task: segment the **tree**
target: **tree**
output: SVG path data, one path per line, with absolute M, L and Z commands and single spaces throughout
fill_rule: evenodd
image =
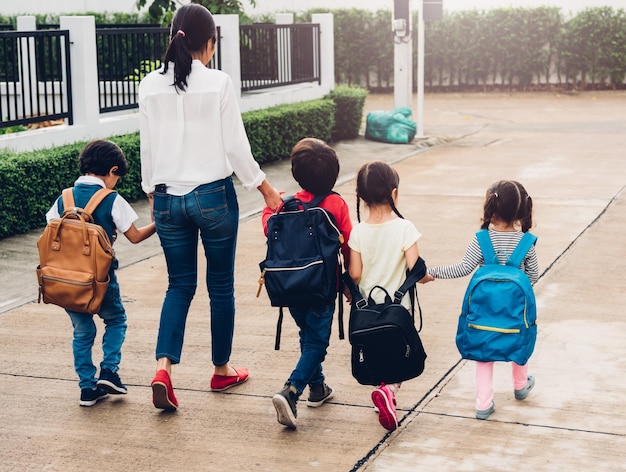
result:
M 191 3 L 201 4 L 211 11 L 212 14 L 237 14 L 242 15 L 244 12 L 241 0 L 191 0 Z M 182 4 L 180 0 L 149 0 L 152 2 L 148 10 L 149 16 L 154 20 L 160 22 L 167 22 L 166 19 L 171 20 L 171 16 L 178 6 Z M 137 0 L 137 8 L 140 9 L 148 3 L 148 0 Z M 256 0 L 248 0 L 252 6 L 256 6 Z
M 191 3 L 201 4 L 211 11 L 212 14 L 238 14 L 240 15 L 244 13 L 242 2 L 239 0 L 191 0 Z M 256 0 L 248 0 L 252 7 L 256 6 Z

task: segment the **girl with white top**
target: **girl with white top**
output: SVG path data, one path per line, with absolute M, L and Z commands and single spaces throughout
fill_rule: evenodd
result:
M 353 227 L 348 244 L 350 248 L 349 275 L 358 286 L 362 295 L 367 299 L 372 288 L 377 285 L 392 293 L 405 281 L 407 270 L 413 267 L 419 256 L 417 242 L 421 235 L 412 223 L 404 219 L 397 209 L 399 177 L 398 173 L 385 162 L 375 161 L 363 165 L 358 172 L 356 185 L 357 201 L 357 216 L 359 223 Z M 398 426 L 395 396 L 401 386 L 397 384 L 381 384 L 371 394 L 372 401 L 379 412 L 379 422 L 386 429 L 393 432 Z M 360 207 L 361 199 L 365 203 L 368 212 L 366 220 L 361 222 Z M 376 290 L 371 294 L 376 303 L 382 303 L 384 296 L 382 291 Z M 410 301 L 408 293 L 402 300 L 402 304 L 410 309 Z
M 170 44 L 165 54 L 163 67 L 147 75 L 139 85 L 142 187 L 152 201 L 154 218 L 167 263 L 169 283 L 162 308 L 156 349 L 157 371 L 152 383 L 154 407 L 171 411 L 179 406 L 171 382 L 171 365 L 180 362 L 187 315 L 197 284 L 197 247 L 199 233 L 207 261 L 206 280 L 211 310 L 212 362 L 215 367 L 210 389 L 221 391 L 247 381 L 249 370 L 229 365 L 234 329 L 234 259 L 239 217 L 238 203 L 231 176 L 234 172 L 247 190 L 257 188 L 263 195 L 267 206 L 275 210 L 281 202 L 280 194 L 269 183 L 252 155 L 231 80 L 226 73 L 205 67 L 214 55 L 217 39 L 217 29 L 211 14 L 203 5 L 189 4 L 178 9 L 172 21 Z

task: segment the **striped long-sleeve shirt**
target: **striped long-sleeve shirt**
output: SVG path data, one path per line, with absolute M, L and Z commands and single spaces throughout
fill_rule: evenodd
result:
M 475 235 L 468 247 L 461 263 L 444 266 L 430 267 L 427 272 L 435 278 L 448 279 L 464 277 L 470 274 L 474 269 L 480 265 L 484 265 L 484 259 L 476 236 Z M 520 231 L 508 232 L 491 230 L 490 228 L 489 233 L 494 249 L 500 263 L 504 264 L 515 248 L 524 234 Z M 533 245 L 528 252 L 520 267 L 528 276 L 532 284 L 536 282 L 539 275 L 537 258 L 534 245 Z

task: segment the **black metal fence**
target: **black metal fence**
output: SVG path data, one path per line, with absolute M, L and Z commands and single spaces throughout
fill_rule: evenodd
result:
M 69 43 L 69 32 L 65 30 L 51 29 L 31 32 L 0 31 L 0 128 L 50 120 L 65 119 L 73 123 Z M 240 27 L 240 43 L 242 92 L 305 82 L 321 83 L 320 64 L 320 26 L 316 24 L 295 24 L 287 25 L 258 24 Z M 140 80 L 148 73 L 159 67 L 169 42 L 169 28 L 135 25 L 120 27 L 96 27 L 99 104 L 100 113 L 105 113 L 138 108 L 137 93 Z M 208 67 L 221 69 L 221 41 L 218 40 L 214 57 Z M 218 26 L 218 38 L 222 32 Z
M 147 74 L 161 66 L 161 61 L 169 43 L 169 28 L 141 27 L 98 28 L 96 31 L 100 113 L 104 113 L 138 108 L 137 93 L 140 80 Z M 214 57 L 208 67 L 221 69 L 220 48 L 218 41 Z M 218 38 L 221 32 L 218 26 Z
M 240 48 L 242 91 L 247 91 L 307 82 L 316 82 L 321 83 L 320 65 L 321 61 L 320 48 L 320 24 L 293 24 L 285 25 L 263 24 L 240 26 Z
M 16 125 L 24 125 L 51 120 L 68 119 L 69 124 L 73 124 L 70 62 L 69 31 L 64 30 L 24 32 L 0 32 L 0 127 L 4 128 Z

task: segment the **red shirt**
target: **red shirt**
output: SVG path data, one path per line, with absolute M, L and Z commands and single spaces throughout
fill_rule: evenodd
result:
M 327 210 L 332 214 L 336 221 L 339 229 L 343 237 L 343 242 L 341 246 L 341 251 L 343 255 L 344 263 L 344 269 L 348 269 L 350 251 L 348 245 L 349 236 L 352 229 L 352 224 L 349 213 L 349 207 L 343 198 L 339 194 L 332 193 L 322 200 L 319 206 Z M 294 197 L 306 203 L 310 202 L 314 199 L 315 195 L 305 190 L 300 190 L 294 194 Z M 262 214 L 262 223 L 265 235 L 267 236 L 267 223 L 269 219 L 275 212 L 268 207 L 265 207 Z

